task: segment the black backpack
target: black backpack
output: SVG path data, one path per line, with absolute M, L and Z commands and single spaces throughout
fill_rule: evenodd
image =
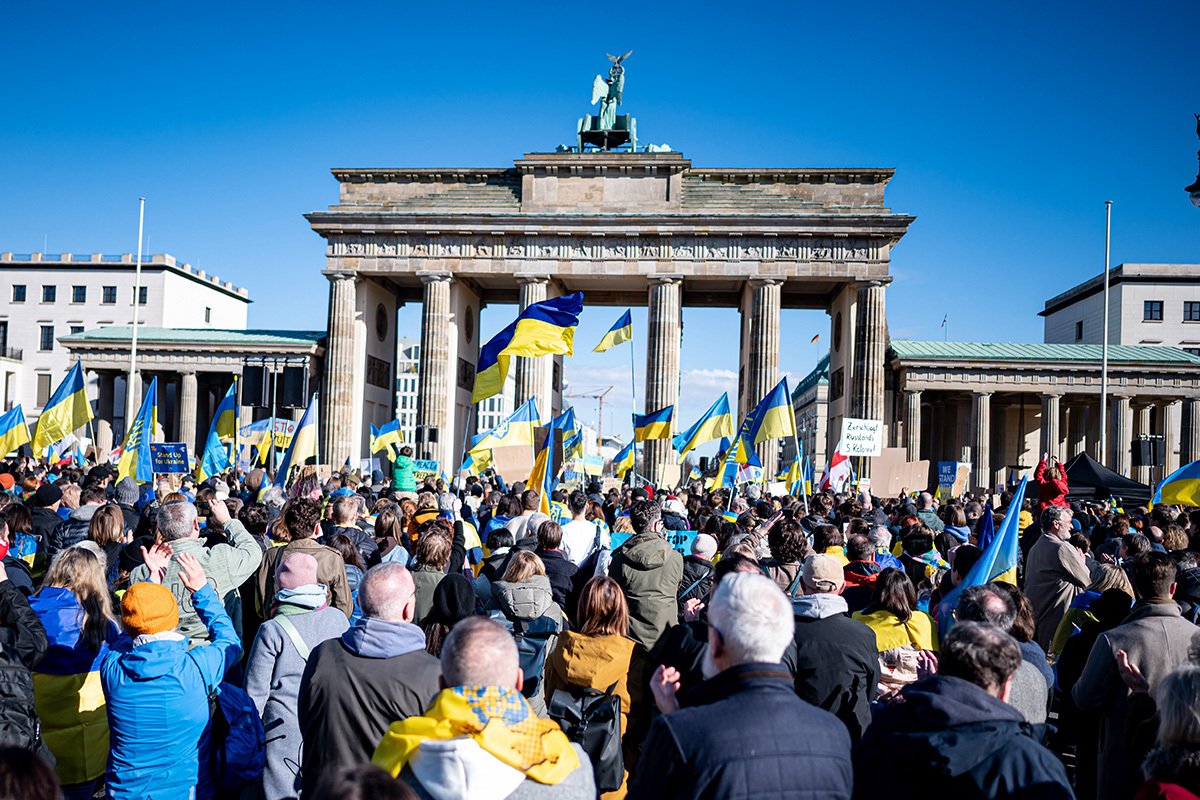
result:
M 623 783 L 624 772 L 620 725 L 621 721 L 621 699 L 614 695 L 615 683 L 603 692 L 591 688 L 575 687 L 555 690 L 548 706 L 549 717 L 560 725 L 569 739 L 580 745 L 590 758 L 598 791 L 605 792 L 618 790 Z
M 511 631 L 518 649 L 519 665 L 524 676 L 522 694 L 528 698 L 536 697 L 542 685 L 549 642 L 559 634 L 559 623 L 547 615 L 528 621 L 510 620 L 500 611 L 494 611 L 488 616 Z

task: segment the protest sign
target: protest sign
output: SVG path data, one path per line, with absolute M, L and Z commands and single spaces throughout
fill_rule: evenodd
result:
M 508 483 L 526 480 L 532 470 L 533 464 L 533 448 L 527 445 L 519 445 L 515 446 L 499 447 L 492 449 L 492 469 Z
M 602 474 L 605 461 L 604 457 L 600 455 L 585 455 L 583 458 L 583 470 L 585 474 L 593 476 L 598 476 Z
M 431 477 L 436 478 L 440 476 L 440 466 L 439 461 L 427 459 L 419 459 L 414 460 L 413 469 L 414 480 L 419 484 Z
M 956 461 L 939 461 L 937 464 L 937 485 L 945 493 L 950 492 L 954 485 L 957 476 L 959 463 Z
M 883 438 L 883 422 L 878 420 L 856 419 L 847 417 L 842 420 L 841 451 L 846 456 L 871 457 L 878 457 L 881 453 Z
M 678 531 L 664 530 L 663 535 L 672 548 L 684 555 L 690 555 L 692 544 L 699 532 L 695 531 Z M 629 533 L 611 533 L 611 548 L 614 552 L 634 535 Z
M 185 474 L 191 471 L 186 443 L 150 443 L 150 450 L 152 469 L 155 474 Z

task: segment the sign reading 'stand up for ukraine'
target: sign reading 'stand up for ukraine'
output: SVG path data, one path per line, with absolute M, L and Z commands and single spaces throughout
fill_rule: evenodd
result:
M 153 473 L 158 474 L 185 474 L 191 472 L 190 462 L 186 443 L 150 443 L 150 453 Z

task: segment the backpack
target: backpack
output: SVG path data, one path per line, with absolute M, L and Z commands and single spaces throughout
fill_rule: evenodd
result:
M 224 681 L 209 694 L 211 720 L 210 755 L 213 785 L 218 791 L 235 792 L 261 779 L 265 765 L 265 736 L 261 718 L 253 701 L 242 688 Z
M 559 633 L 559 625 L 553 618 L 544 615 L 531 621 L 510 620 L 500 611 L 492 611 L 489 617 L 510 630 L 517 646 L 520 667 L 524 676 L 522 694 L 528 698 L 535 697 L 541 689 L 549 644 Z
M 548 706 L 549 717 L 561 726 L 568 739 L 580 745 L 589 757 L 592 765 L 597 789 L 601 792 L 615 791 L 621 787 L 624 777 L 624 770 L 621 740 L 621 699 L 614 695 L 615 683 L 603 692 L 591 688 L 577 687 L 555 690 Z

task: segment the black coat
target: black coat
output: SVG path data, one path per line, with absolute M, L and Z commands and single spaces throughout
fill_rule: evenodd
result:
M 667 511 L 662 511 L 661 518 L 664 529 L 674 531 L 685 531 L 689 530 L 689 523 L 686 517 Z
M 63 520 L 56 511 L 46 507 L 36 506 L 30 506 L 29 510 L 33 525 L 33 533 L 39 537 L 39 551 L 44 553 L 54 530 Z
M 551 585 L 553 599 L 569 617 L 575 609 L 568 609 L 568 596 L 572 594 L 573 584 L 572 580 L 577 572 L 577 567 L 566 556 L 561 550 L 540 550 L 535 551 L 543 563 L 546 573 Z
M 850 797 L 853 785 L 849 738 L 844 726 L 831 715 L 795 697 L 790 676 L 779 664 L 748 664 L 726 670 L 680 699 L 690 704 L 676 712 L 658 717 L 650 728 L 639 762 L 642 767 L 631 781 L 629 800 L 667 800 L 671 798 L 819 798 L 826 800 Z
M 870 627 L 844 614 L 835 614 L 822 619 L 796 616 L 794 646 L 784 654 L 784 664 L 794 676 L 795 691 L 800 698 L 834 714 L 845 724 L 852 740 L 857 743 L 871 720 L 871 703 L 881 676 L 875 633 Z
M 681 611 L 685 601 L 693 598 L 702 600 L 707 597 L 712 587 L 714 572 L 714 566 L 711 561 L 692 555 L 684 556 L 683 577 L 679 584 L 678 595 Z
M 44 628 L 25 597 L 10 579 L 0 583 L 0 686 L 0 745 L 38 752 L 52 764 L 53 759 L 40 741 L 40 725 L 35 708 L 33 682 L 30 670 L 42 660 L 49 645 Z
M 903 702 L 893 703 L 878 712 L 855 753 L 855 798 L 887 798 L 891 800 L 953 798 L 957 800 L 1018 798 L 1040 800 L 1074 799 L 1063 764 L 1037 740 L 1036 726 L 1028 725 L 1019 711 L 966 680 L 947 676 L 934 676 L 904 688 Z
M 364 565 L 371 563 L 378 549 L 378 545 L 373 536 L 356 526 L 332 526 L 324 534 L 322 543 L 330 547 L 334 535 L 343 535 L 350 539 L 359 553 Z

